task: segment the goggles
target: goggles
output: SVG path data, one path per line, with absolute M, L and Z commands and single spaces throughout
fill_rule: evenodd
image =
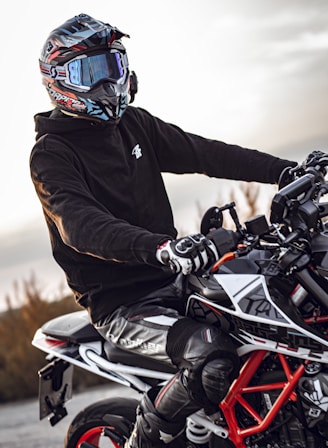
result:
M 102 80 L 108 80 L 112 82 L 117 83 L 125 79 L 128 67 L 128 59 L 126 54 L 116 50 L 110 50 L 106 52 L 92 55 L 83 55 L 75 58 L 69 61 L 62 66 L 53 66 L 49 64 L 45 64 L 40 61 L 40 68 L 42 74 L 57 80 L 62 80 L 66 84 L 84 91 L 88 91 L 97 83 Z

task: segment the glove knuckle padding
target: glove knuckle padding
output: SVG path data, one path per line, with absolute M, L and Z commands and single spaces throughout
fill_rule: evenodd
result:
M 209 261 L 209 257 L 208 250 L 210 250 L 210 247 L 205 237 L 201 234 L 195 234 L 182 238 L 181 240 L 177 240 L 174 249 L 177 255 L 180 256 L 185 257 L 190 259 L 192 264 L 192 270 L 196 271 L 202 268 L 204 269 L 207 265 Z
M 194 247 L 191 239 L 186 237 L 177 241 L 174 246 L 174 251 L 180 256 L 186 256 L 187 254 L 189 255 Z
M 207 240 L 205 236 L 201 234 L 194 234 L 172 241 L 168 241 L 157 249 L 156 257 L 160 262 L 169 266 L 175 272 L 181 272 L 188 275 L 192 271 L 196 272 L 200 269 L 207 269 L 209 262 L 217 260 L 218 254 L 215 245 L 212 241 Z
M 178 255 L 183 256 L 189 256 L 193 254 L 197 254 L 200 249 L 201 251 L 202 245 L 202 241 L 201 236 L 202 235 L 198 234 L 196 235 L 192 235 L 184 237 L 180 239 L 176 240 L 174 248 Z

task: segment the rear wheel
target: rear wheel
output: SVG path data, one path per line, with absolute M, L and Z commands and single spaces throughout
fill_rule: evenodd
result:
M 65 440 L 65 448 L 83 448 L 83 442 L 86 446 L 98 448 L 121 448 L 124 444 L 125 439 L 129 436 L 135 421 L 136 408 L 138 404 L 138 400 L 126 398 L 119 398 L 115 397 L 99 401 L 87 407 L 76 415 L 68 429 Z
M 77 414 L 71 423 L 66 434 L 64 448 L 122 448 L 126 439 L 129 437 L 134 425 L 136 414 L 136 409 L 139 401 L 135 399 L 123 398 L 119 398 L 115 397 L 99 401 L 87 407 Z M 166 446 L 169 448 L 183 448 L 193 446 L 186 439 L 185 434 L 182 435 Z M 232 448 L 235 446 L 229 441 L 214 437 L 209 444 L 209 448 Z

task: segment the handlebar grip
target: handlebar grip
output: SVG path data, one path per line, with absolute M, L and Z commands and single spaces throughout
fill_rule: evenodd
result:
M 302 232 L 301 230 L 298 230 L 291 232 L 285 239 L 283 243 L 285 247 L 286 246 L 290 244 L 295 241 L 301 236 Z
M 209 232 L 205 237 L 213 242 L 217 250 L 220 257 L 224 254 L 231 251 L 235 250 L 238 242 L 241 236 L 239 232 L 235 232 L 224 228 L 220 228 Z

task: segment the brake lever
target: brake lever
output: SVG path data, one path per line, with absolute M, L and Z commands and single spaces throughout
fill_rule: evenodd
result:
M 242 244 L 238 244 L 237 246 L 237 250 L 235 251 L 228 252 L 224 254 L 212 265 L 210 269 L 210 273 L 215 273 L 225 262 L 230 261 L 234 259 L 239 258 L 246 255 L 252 250 L 253 246 L 253 245 Z

